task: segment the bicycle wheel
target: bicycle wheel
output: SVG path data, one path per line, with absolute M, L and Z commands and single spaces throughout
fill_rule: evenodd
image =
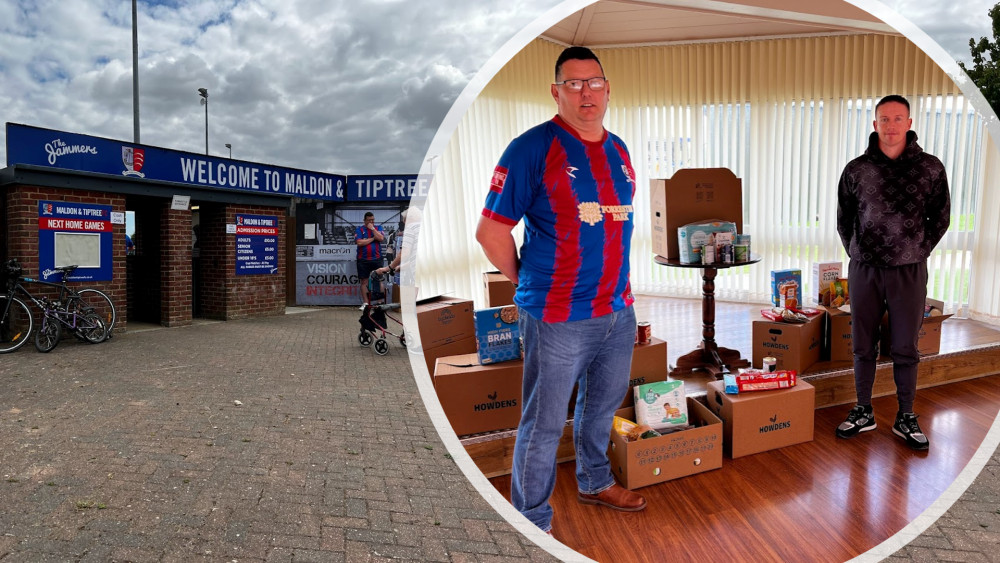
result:
M 107 335 L 107 331 L 105 322 L 99 314 L 91 312 L 77 318 L 77 327 L 76 332 L 83 340 L 94 344 L 99 343 L 106 339 Z
M 39 329 L 36 331 L 34 343 L 36 348 L 39 352 L 46 353 L 55 348 L 58 344 L 61 337 L 61 331 L 60 322 L 53 318 L 43 316 Z
M 17 297 L 0 295 L 0 353 L 7 353 L 18 349 L 27 342 L 33 327 L 33 318 L 27 305 Z
M 106 294 L 99 290 L 90 288 L 85 288 L 77 291 L 83 309 L 89 308 L 103 319 L 105 325 L 106 337 L 108 339 L 112 337 L 114 327 L 117 319 L 116 310 L 111 300 Z

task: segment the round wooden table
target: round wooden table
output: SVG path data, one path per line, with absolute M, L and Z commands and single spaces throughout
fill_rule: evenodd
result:
M 696 349 L 678 358 L 676 365 L 671 369 L 670 376 L 680 376 L 689 374 L 696 370 L 706 370 L 718 378 L 732 370 L 751 366 L 750 362 L 742 357 L 739 351 L 718 346 L 715 340 L 715 278 L 719 270 L 755 264 L 761 260 L 761 255 L 751 254 L 748 261 L 729 263 L 715 263 L 708 265 L 697 263 L 687 264 L 675 259 L 669 259 L 658 255 L 654 257 L 654 262 L 664 266 L 680 268 L 702 268 L 703 289 L 702 308 L 703 332 L 703 340 Z

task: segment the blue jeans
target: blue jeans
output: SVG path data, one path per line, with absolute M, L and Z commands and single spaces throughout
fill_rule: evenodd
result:
M 636 331 L 636 321 L 633 306 L 594 319 L 557 323 L 545 323 L 533 317 L 523 309 L 519 309 L 519 325 L 524 345 L 524 367 L 521 416 L 513 456 L 511 498 L 513 506 L 543 531 L 550 530 L 553 511 L 549 501 L 555 485 L 557 448 L 564 429 L 574 385 L 578 386 L 574 420 L 574 443 L 576 454 L 576 475 L 578 490 L 586 494 L 596 494 L 614 485 L 607 452 L 614 413 L 628 390 L 632 355 Z

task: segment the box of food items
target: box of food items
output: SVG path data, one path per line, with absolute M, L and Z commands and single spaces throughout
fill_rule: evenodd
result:
M 679 259 L 678 228 L 688 224 L 716 219 L 735 223 L 737 232 L 743 232 L 742 182 L 731 170 L 724 168 L 685 168 L 676 171 L 670 179 L 650 179 L 650 216 L 653 253 L 669 259 Z
M 725 393 L 723 381 L 709 382 L 706 387 L 706 400 L 709 407 L 723 422 L 723 433 L 724 452 L 734 458 L 814 440 L 815 387 L 800 379 L 795 386 L 783 389 L 733 395 Z
M 943 314 L 944 302 L 928 298 L 925 303 L 924 315 L 918 335 L 918 351 L 920 355 L 929 355 L 938 354 L 940 350 L 942 323 L 953 315 Z M 888 312 L 883 317 L 881 327 L 882 331 L 881 346 L 883 355 L 888 355 L 891 345 L 891 337 L 888 319 Z
M 637 423 L 634 408 L 623 408 L 616 411 L 615 426 L 611 433 L 608 455 L 613 472 L 625 488 L 634 489 L 715 469 L 722 468 L 723 444 L 723 422 L 702 403 L 691 397 L 686 397 L 684 407 L 688 420 L 687 426 L 683 429 L 664 434 Z
M 848 305 L 840 307 L 827 306 L 823 308 L 826 313 L 826 319 L 824 329 L 824 358 L 833 362 L 844 362 L 853 361 L 853 348 L 852 317 Z
M 761 311 L 763 318 L 754 320 L 752 325 L 753 367 L 763 368 L 763 358 L 774 358 L 776 370 L 793 370 L 800 374 L 819 361 L 823 347 L 823 325 L 826 314 L 820 309 L 807 308 L 796 311 L 786 308 L 772 308 Z

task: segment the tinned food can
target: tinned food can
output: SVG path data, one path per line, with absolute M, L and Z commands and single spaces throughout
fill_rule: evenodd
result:
M 771 356 L 763 357 L 762 364 L 762 368 L 765 373 L 772 373 L 776 371 L 776 358 Z
M 637 333 L 636 342 L 639 344 L 645 344 L 649 342 L 651 338 L 651 323 L 647 321 L 642 321 L 637 323 Z

